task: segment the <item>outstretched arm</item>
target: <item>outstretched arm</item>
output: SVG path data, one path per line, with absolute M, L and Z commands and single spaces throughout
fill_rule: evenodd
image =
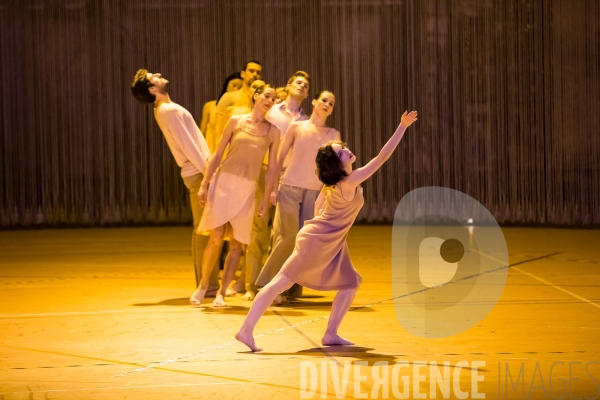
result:
M 372 175 L 390 158 L 403 136 L 407 128 L 417 120 L 417 112 L 412 110 L 409 114 L 406 110 L 402 116 L 400 124 L 393 135 L 383 147 L 377 156 L 364 166 L 350 173 L 346 180 L 347 185 L 357 186 Z
M 209 164 L 200 188 L 198 194 L 200 203 L 206 201 L 208 185 L 213 175 L 220 164 L 225 150 L 232 136 L 238 121 L 236 117 L 233 117 L 228 120 L 224 130 L 223 135 L 215 152 Z

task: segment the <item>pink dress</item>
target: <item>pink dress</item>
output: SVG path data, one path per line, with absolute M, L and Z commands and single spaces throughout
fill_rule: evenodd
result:
M 255 211 L 255 195 L 262 164 L 262 160 L 268 150 L 272 140 L 269 134 L 272 125 L 270 123 L 266 134 L 259 134 L 257 128 L 247 116 L 242 116 L 239 120 L 229 144 L 229 151 L 210 183 L 207 196 L 207 203 L 197 230 L 199 234 L 208 235 L 211 230 L 227 224 L 225 235 L 226 240 L 232 238 L 245 245 L 250 242 L 253 218 Z
M 337 186 L 327 188 L 327 193 L 323 208 L 318 216 L 311 220 L 307 220 L 297 235 L 295 248 L 292 254 L 284 264 L 280 272 L 293 281 L 309 288 L 317 290 L 337 290 L 358 287 L 363 279 L 354 268 L 351 261 L 346 239 L 348 233 L 364 203 L 362 187 L 357 187 L 354 197 L 350 198 L 346 193 L 346 200 Z

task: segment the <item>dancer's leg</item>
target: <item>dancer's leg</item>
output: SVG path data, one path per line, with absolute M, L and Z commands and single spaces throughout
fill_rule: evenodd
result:
M 350 289 L 339 290 L 334 298 L 326 332 L 322 339 L 322 345 L 353 345 L 354 343 L 340 337 L 337 332 L 340 325 L 343 319 L 350 307 L 355 297 L 358 288 L 354 288 Z
M 232 238 L 231 237 L 229 244 L 229 251 L 225 263 L 223 276 L 221 286 L 218 294 L 216 298 L 212 304 L 217 307 L 223 307 L 227 305 L 223 299 L 236 271 L 239 261 L 242 249 L 242 245 L 243 244 Z
M 271 236 L 270 215 L 273 211 L 273 207 L 269 207 L 269 213 L 259 218 L 257 212 L 261 202 L 265 195 L 265 180 L 267 167 L 263 164 L 260 174 L 256 194 L 256 211 L 254 215 L 250 242 L 247 247 L 245 258 L 245 274 L 240 276 L 240 280 L 244 276 L 246 294 L 244 298 L 250 300 L 255 296 L 256 290 L 256 280 L 263 266 L 263 262 L 268 250 Z
M 296 237 L 299 230 L 299 211 L 302 189 L 293 186 L 285 185 L 281 185 L 279 192 L 279 201 L 275 213 L 275 218 L 273 224 L 273 246 L 270 254 L 256 280 L 257 287 L 266 286 L 277 274 L 292 253 L 294 249 Z
M 223 242 L 224 226 L 216 228 L 210 232 L 210 238 L 203 255 L 202 272 L 201 281 L 196 290 L 190 298 L 190 302 L 194 305 L 200 305 L 205 297 L 209 284 L 210 276 L 216 261 L 219 256 L 221 247 Z
M 207 236 L 198 234 L 196 232 L 204 211 L 204 206 L 199 203 L 198 198 L 198 194 L 203 176 L 201 173 L 193 176 L 183 178 L 185 184 L 189 191 L 190 197 L 190 202 L 193 219 L 192 244 L 192 256 L 196 281 L 195 285 L 198 286 L 201 280 L 203 255 L 209 239 Z M 214 296 L 219 287 L 218 277 L 219 273 L 219 268 L 214 268 L 210 277 L 210 281 L 208 291 L 209 295 L 212 291 Z
M 299 216 L 298 225 L 298 232 L 304 225 L 305 221 L 310 220 L 314 218 L 314 207 L 316 200 L 320 194 L 320 190 L 300 189 L 301 197 L 299 203 L 299 207 L 298 212 Z M 288 290 L 282 294 L 288 298 L 297 298 L 302 296 L 303 291 L 303 287 L 296 283 Z M 293 237 L 295 242 L 296 233 Z
M 259 320 L 272 303 L 274 298 L 283 291 L 292 286 L 294 282 L 284 275 L 280 273 L 258 293 L 240 330 L 236 335 L 235 338 L 249 347 L 254 352 L 262 350 L 256 346 L 253 336 L 253 331 Z

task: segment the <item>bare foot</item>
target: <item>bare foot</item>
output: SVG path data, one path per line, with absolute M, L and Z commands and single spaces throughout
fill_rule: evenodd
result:
M 230 287 L 228 288 L 227 288 L 225 296 L 230 297 L 234 296 L 238 293 L 234 288 Z
M 190 303 L 194 306 L 200 306 L 206 294 L 207 290 L 198 288 L 195 291 L 190 298 Z
M 235 339 L 249 347 L 252 352 L 258 352 L 262 351 L 262 348 L 257 347 L 257 346 L 252 335 L 249 335 L 240 330 L 235 336 Z
M 238 293 L 242 293 L 245 289 L 245 279 L 241 278 L 238 278 L 238 279 L 233 287 L 234 290 Z
M 286 300 L 285 296 L 278 294 L 275 298 L 272 303 L 272 306 L 278 306 L 283 304 L 287 301 Z
M 248 301 L 252 301 L 255 297 L 255 292 L 248 290 L 246 292 L 242 298 L 242 300 Z
M 322 344 L 326 346 L 343 345 L 354 345 L 355 343 L 342 338 L 339 335 L 335 334 L 336 335 L 330 334 L 325 334 L 323 338 L 322 339 Z
M 227 305 L 224 300 L 223 296 L 220 294 L 219 293 L 213 302 L 213 307 L 226 307 Z

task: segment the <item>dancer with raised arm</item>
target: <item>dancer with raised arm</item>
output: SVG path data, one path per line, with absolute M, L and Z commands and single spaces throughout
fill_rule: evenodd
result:
M 202 279 L 189 301 L 194 305 L 200 305 L 205 297 L 209 283 L 208 278 L 220 253 L 221 246 L 225 237 L 230 237 L 229 249 L 225 264 L 221 286 L 212 306 L 221 307 L 227 306 L 224 300 L 226 291 L 238 264 L 243 245 L 249 243 L 252 227 L 253 216 L 255 212 L 255 196 L 263 158 L 268 153 L 271 164 L 266 174 L 266 188 L 270 191 L 275 181 L 276 158 L 279 146 L 280 133 L 278 129 L 264 118 L 266 113 L 275 103 L 277 92 L 269 85 L 263 85 L 257 89 L 253 96 L 255 105 L 251 114 L 230 117 L 227 122 L 217 149 L 210 162 L 198 193 L 199 201 L 207 205 L 198 229 L 199 233 L 208 234 L 210 239 L 205 251 L 202 267 Z M 264 197 L 257 212 L 262 217 L 268 210 L 268 198 Z M 227 145 L 230 149 L 226 157 L 222 160 Z
M 417 120 L 417 111 L 403 113 L 399 126 L 377 156 L 363 167 L 353 171 L 352 165 L 356 158 L 343 142 L 330 142 L 320 148 L 316 158 L 317 173 L 320 179 L 325 185 L 315 204 L 315 218 L 307 221 L 297 236 L 295 249 L 275 278 L 258 293 L 240 330 L 234 337 L 247 346 L 254 352 L 261 351 L 254 342 L 253 331 L 259 320 L 278 294 L 292 286 L 296 282 L 314 290 L 337 290 L 332 306 L 327 328 L 322 340 L 322 345 L 350 345 L 355 344 L 338 336 L 338 329 L 352 302 L 362 279 L 352 265 L 346 241 L 347 234 L 364 202 L 362 191 L 360 184 L 372 175 L 390 158 L 409 126 Z

